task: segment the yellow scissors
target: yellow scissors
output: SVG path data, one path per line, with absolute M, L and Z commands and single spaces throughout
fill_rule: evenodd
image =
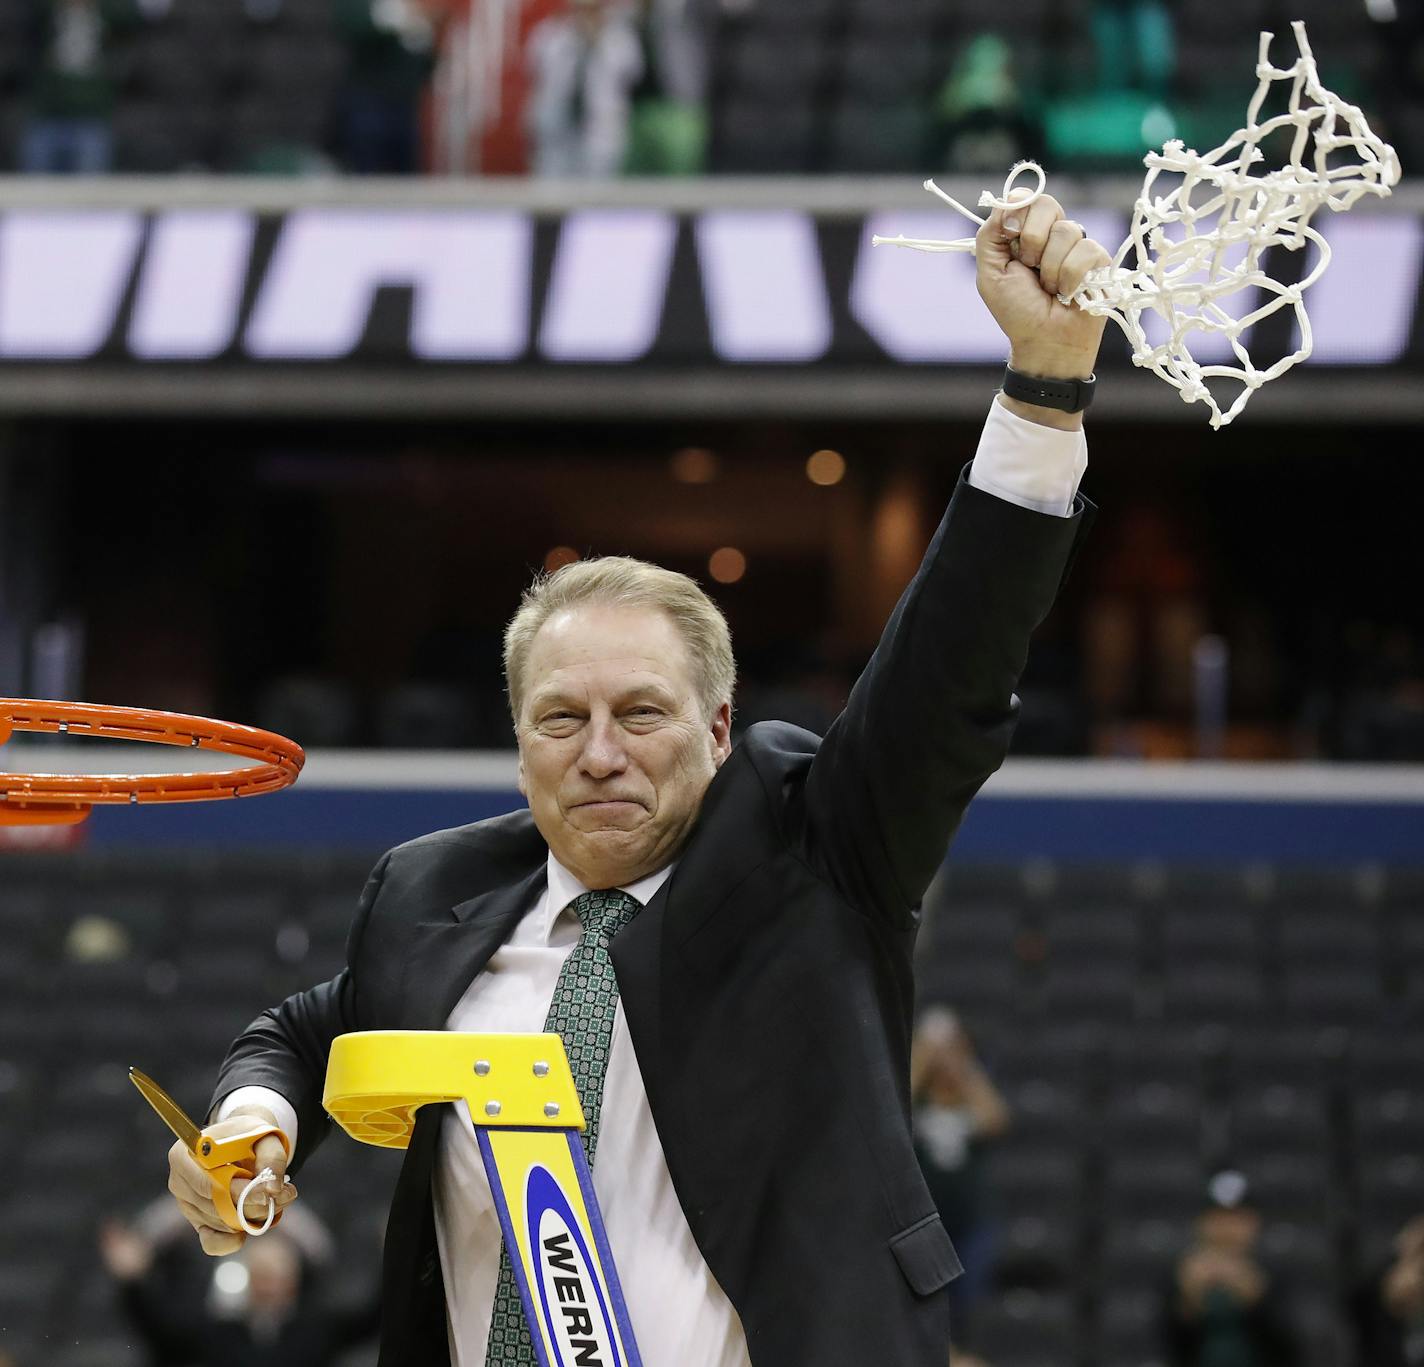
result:
M 290 1141 L 280 1129 L 270 1126 L 258 1126 L 220 1139 L 205 1134 L 164 1089 L 141 1071 L 131 1067 L 128 1076 L 155 1111 L 211 1178 L 213 1202 L 228 1228 L 254 1235 L 265 1233 L 281 1218 L 275 1202 L 269 1195 L 266 1222 L 260 1226 L 249 1223 L 243 1211 L 247 1195 L 253 1186 L 271 1179 L 271 1169 L 256 1170 L 255 1146 L 268 1135 L 277 1135 L 289 1158 L 291 1148 Z M 237 1177 L 249 1178 L 236 1204 L 232 1199 L 231 1183 Z

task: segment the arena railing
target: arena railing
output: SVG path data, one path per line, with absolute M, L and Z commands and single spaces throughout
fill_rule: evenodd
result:
M 951 845 L 951 860 L 1003 864 L 1045 859 L 1070 864 L 1156 861 L 1167 864 L 1242 865 L 1257 861 L 1300 865 L 1424 867 L 1424 765 L 1013 758 L 985 786 Z M 514 751 L 312 751 L 295 788 L 258 801 L 99 810 L 76 838 L 98 847 L 325 847 L 378 852 L 402 840 L 521 808 Z M 38 762 L 55 773 L 94 765 L 93 748 L 15 743 L 0 758 L 14 772 Z M 186 755 L 158 748 L 105 744 L 104 763 L 121 772 L 183 766 Z

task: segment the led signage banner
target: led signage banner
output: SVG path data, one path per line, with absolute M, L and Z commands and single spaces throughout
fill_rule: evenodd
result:
M 549 213 L 518 207 L 351 207 L 321 204 L 268 213 L 240 207 L 14 207 L 0 214 L 0 410 L 24 399 L 26 373 L 62 381 L 64 372 L 248 375 L 346 373 L 556 376 L 576 369 L 616 378 L 642 368 L 709 376 L 885 376 L 944 367 L 992 367 L 1003 360 L 1003 339 L 976 295 L 970 257 L 924 257 L 870 247 L 872 233 L 931 235 L 944 229 L 942 214 L 921 209 L 819 215 L 810 209 L 593 207 Z M 1422 366 L 1418 316 L 1424 222 L 1405 212 L 1327 220 L 1334 263 L 1310 294 L 1315 369 Z M 1101 208 L 1078 215 L 1093 236 L 1115 243 L 1125 232 L 1126 212 Z M 1259 364 L 1295 345 L 1289 316 L 1264 323 L 1280 333 L 1250 339 Z M 1128 365 L 1126 346 L 1110 327 L 1104 368 Z

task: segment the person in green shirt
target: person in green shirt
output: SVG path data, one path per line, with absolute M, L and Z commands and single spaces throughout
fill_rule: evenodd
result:
M 32 77 L 27 93 L 29 116 L 20 138 L 19 169 L 25 173 L 98 175 L 110 171 L 113 161 L 112 117 L 115 98 L 113 47 L 124 31 L 137 23 L 141 15 L 132 0 L 37 0 L 31 21 Z
M 917 1026 L 911 1054 L 911 1094 L 916 1154 L 938 1212 L 964 1264 L 964 1274 L 950 1285 L 957 1326 L 956 1347 L 972 1342 L 974 1309 L 992 1286 L 994 1225 L 985 1170 L 986 1150 L 1011 1127 L 1009 1107 L 986 1073 L 967 1033 L 953 1011 L 941 1006 L 925 1010 Z
M 421 168 L 420 101 L 436 61 L 440 3 L 430 0 L 335 0 L 335 29 L 347 44 L 348 68 L 338 107 L 338 155 L 345 169 L 356 174 L 414 174 Z
M 1281 1285 L 1258 1263 L 1256 1250 L 1262 1223 L 1244 1176 L 1233 1169 L 1216 1173 L 1209 1181 L 1206 1206 L 1196 1221 L 1196 1238 L 1180 1258 L 1166 1297 L 1163 1329 L 1165 1354 L 1170 1367 L 1299 1367 L 1299 1343 L 1285 1315 Z

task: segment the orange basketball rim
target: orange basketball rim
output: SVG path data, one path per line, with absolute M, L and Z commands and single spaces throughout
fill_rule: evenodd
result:
M 295 782 L 306 758 L 300 746 L 280 735 L 247 726 L 188 715 L 146 709 L 0 697 L 0 748 L 18 731 L 101 737 L 207 750 L 255 761 L 252 765 L 227 771 L 162 774 L 77 774 L 11 773 L 0 770 L 0 826 L 74 824 L 85 820 L 94 804 L 134 804 L 217 800 L 273 793 Z

